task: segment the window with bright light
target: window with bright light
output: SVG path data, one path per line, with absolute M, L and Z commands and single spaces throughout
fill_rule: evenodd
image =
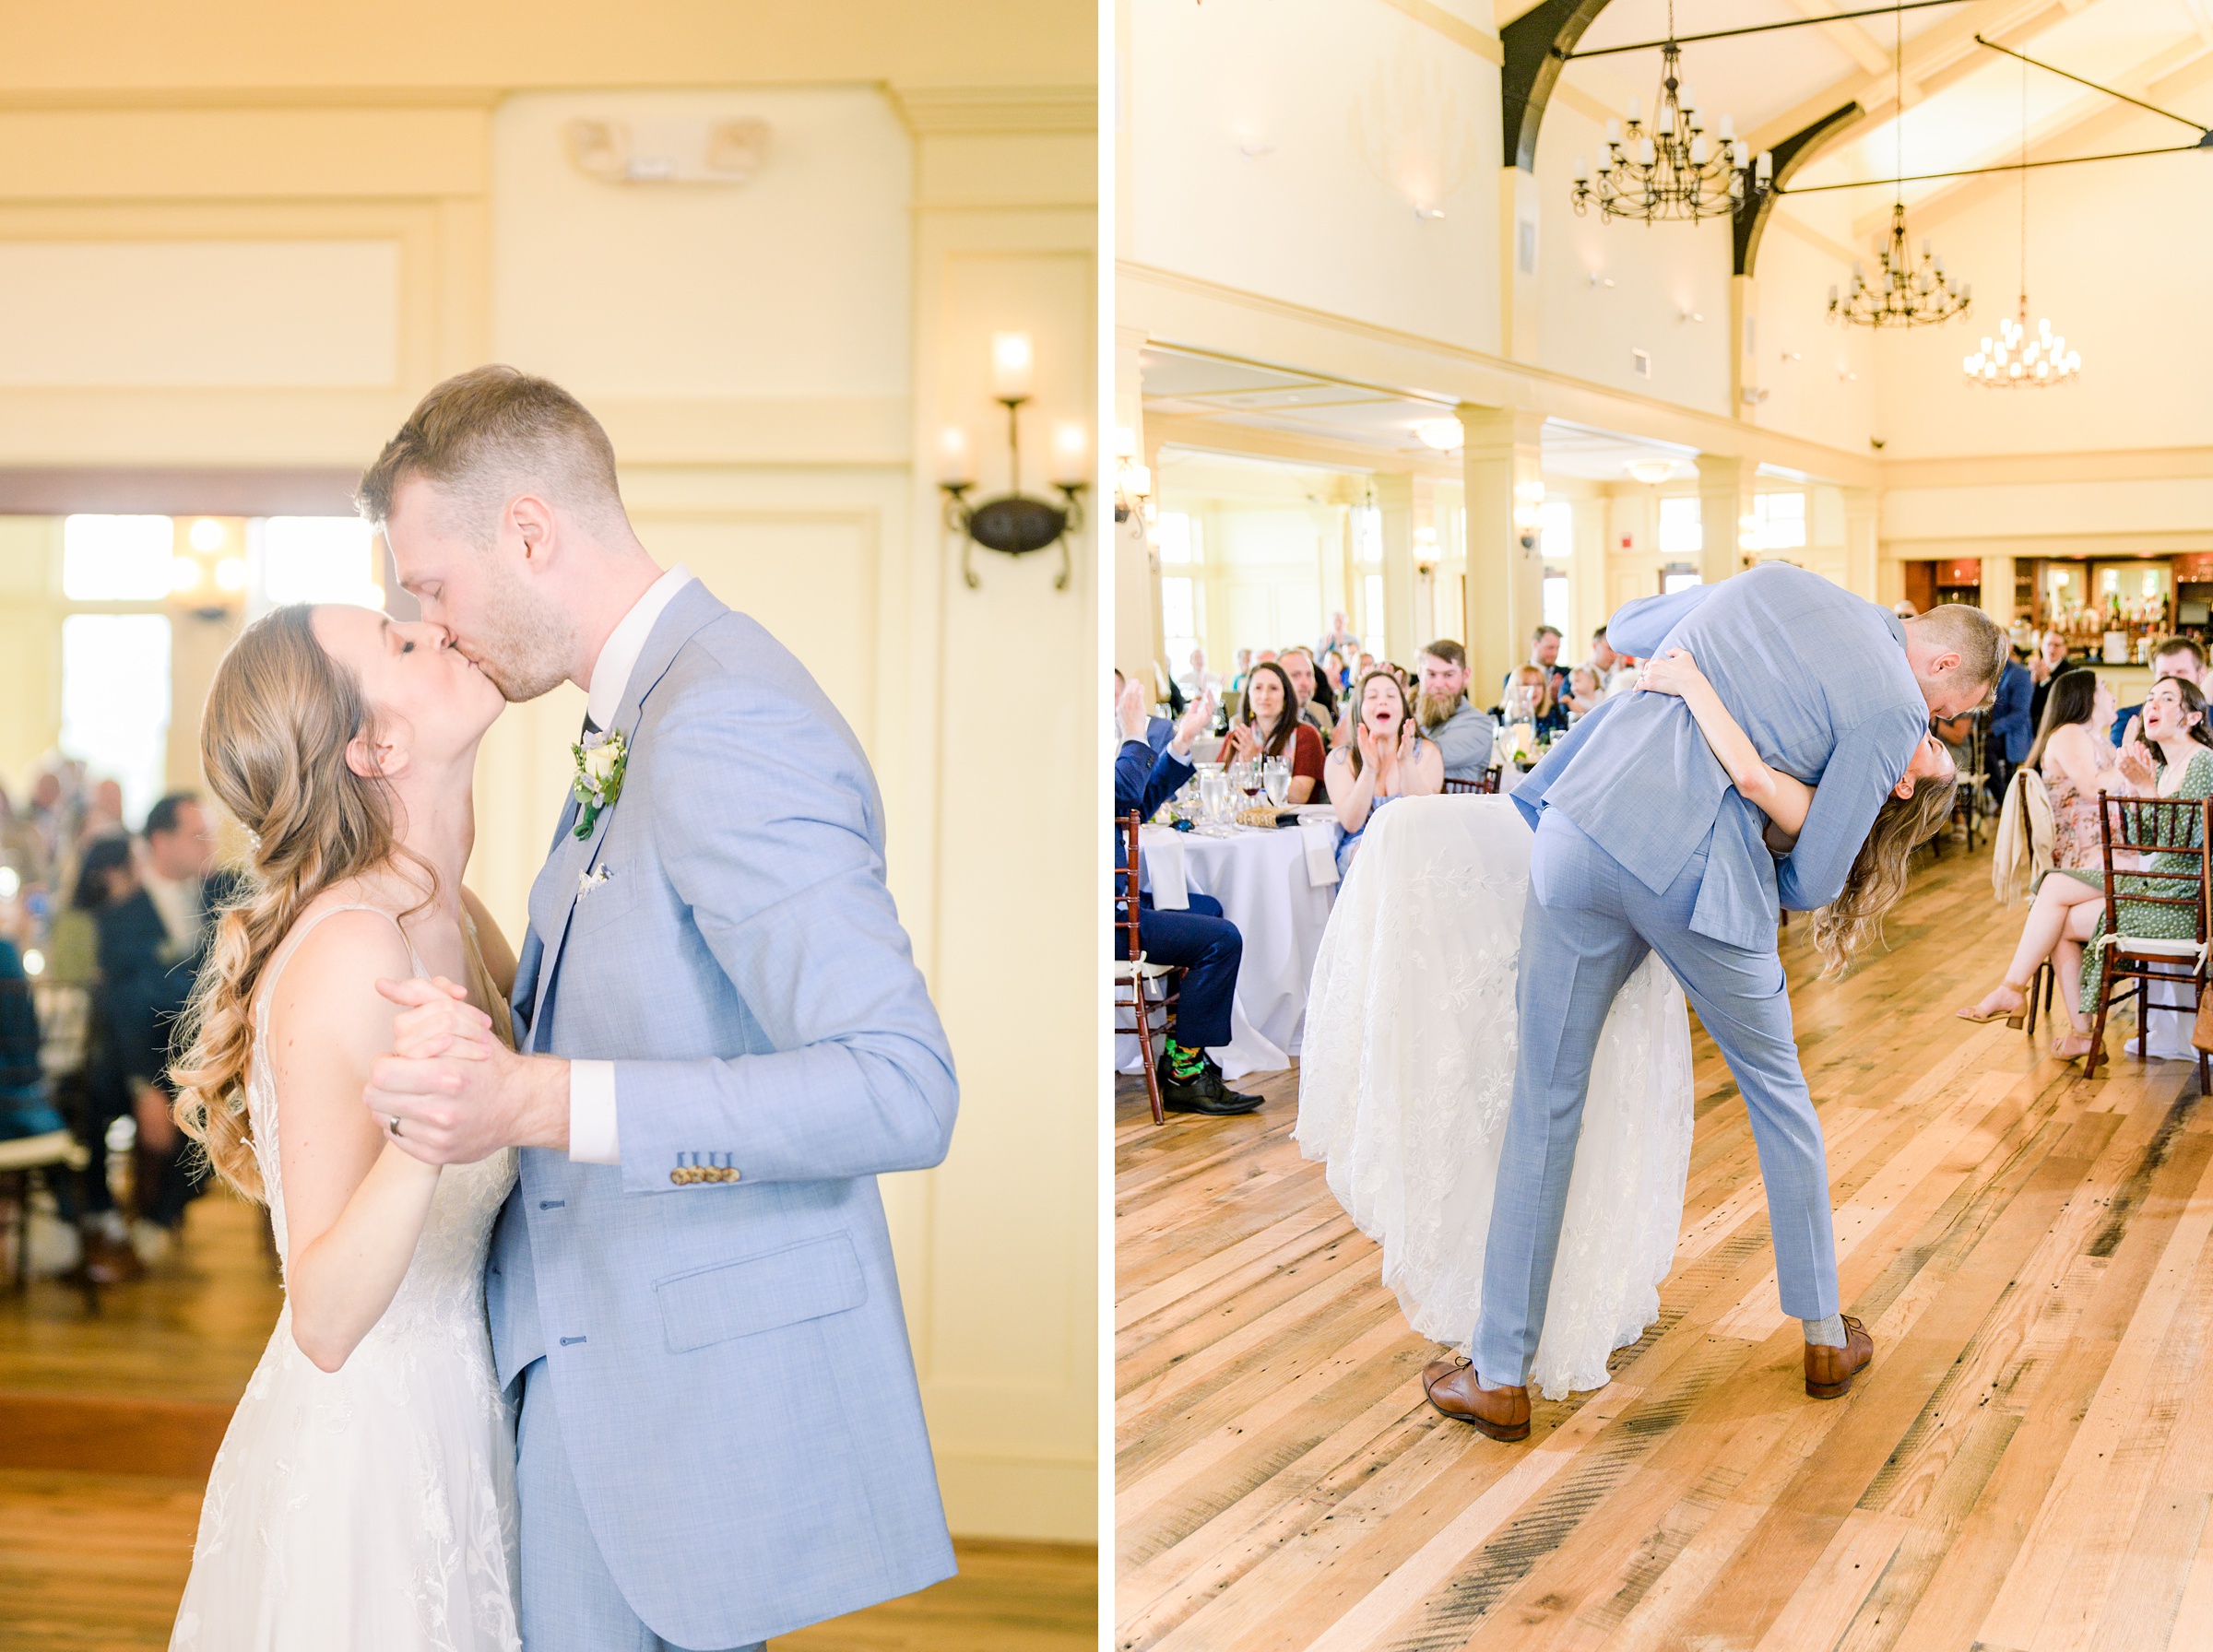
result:
M 173 523 L 169 516 L 76 514 L 64 519 L 64 590 L 70 601 L 163 601 L 171 594 L 176 552 Z
M 1543 622 L 1561 631 L 1564 637 L 1570 634 L 1570 578 L 1564 572 L 1547 570 L 1543 578 L 1542 605 Z
M 1671 595 L 1699 585 L 1703 580 L 1697 569 L 1684 564 L 1669 564 L 1662 570 L 1662 594 Z
M 1166 659 L 1172 670 L 1180 675 L 1193 650 L 1201 646 L 1200 637 L 1203 618 L 1200 610 L 1201 596 L 1196 580 L 1179 576 L 1162 579 L 1163 641 Z
M 358 517 L 273 516 L 251 524 L 248 533 L 257 541 L 263 599 L 271 606 L 297 603 L 352 604 L 381 609 L 385 601 L 371 525 Z
M 1564 500 L 1548 500 L 1540 508 L 1540 546 L 1542 554 L 1548 562 L 1565 563 L 1573 556 L 1574 507 L 1570 502 Z
M 1382 557 L 1379 508 L 1360 505 L 1352 511 L 1354 545 L 1353 551 L 1355 561 L 1366 563 L 1380 563 Z
M 1202 525 L 1195 517 L 1184 513 L 1163 513 L 1156 518 L 1155 539 L 1161 563 L 1170 565 L 1187 565 L 1201 560 L 1202 542 Z
M 1698 553 L 1703 549 L 1699 498 L 1694 494 L 1663 498 L 1659 502 L 1659 549 L 1663 554 Z
M 164 790 L 171 704 L 171 620 L 160 614 L 72 614 L 63 619 L 62 750 L 83 761 L 93 776 L 116 778 L 124 791 L 126 819 L 137 820 Z
M 1389 658 L 1383 576 L 1379 572 L 1364 575 L 1363 585 L 1366 610 L 1362 634 L 1364 651 L 1369 653 L 1379 662 Z M 1347 664 L 1356 666 L 1356 656 Z
M 1806 496 L 1802 493 L 1770 493 L 1755 496 L 1753 538 L 1749 549 L 1764 552 L 1803 548 L 1806 543 Z

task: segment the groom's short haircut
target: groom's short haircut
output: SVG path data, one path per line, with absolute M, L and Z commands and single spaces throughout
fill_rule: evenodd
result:
M 428 392 L 361 479 L 354 500 L 359 512 L 373 525 L 387 522 L 400 483 L 420 476 L 453 497 L 462 531 L 483 545 L 492 542 L 496 513 L 517 493 L 536 492 L 601 529 L 628 525 L 620 496 L 613 449 L 600 423 L 574 397 L 553 383 L 503 365 L 484 365 L 447 379 Z
M 1908 622 L 1960 656 L 1962 676 L 1966 680 L 1982 684 L 1986 690 L 1997 683 L 2011 641 L 1993 618 L 1979 608 L 1967 603 L 1942 603 Z

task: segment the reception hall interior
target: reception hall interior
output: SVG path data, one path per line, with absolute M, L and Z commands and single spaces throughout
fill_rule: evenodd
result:
M 218 1187 L 178 1191 L 158 1108 L 86 1097 L 98 1051 L 105 905 L 180 889 L 243 844 L 207 801 L 196 729 L 215 664 L 243 624 L 278 602 L 360 603 L 413 616 L 385 549 L 352 514 L 355 482 L 428 388 L 461 370 L 502 360 L 561 383 L 605 423 L 639 540 L 770 629 L 815 677 L 868 752 L 881 792 L 892 891 L 955 1056 L 963 1093 L 946 1162 L 882 1180 L 910 1338 L 961 1575 L 920 1595 L 775 1640 L 777 1647 L 1090 1647 L 1095 1639 L 1097 1190 L 1093 710 L 1075 693 L 1037 698 L 1021 810 L 979 817 L 976 777 L 1004 758 L 1004 684 L 1096 678 L 1099 544 L 1075 513 L 1047 555 L 1003 557 L 953 531 L 933 466 L 941 429 L 968 425 L 988 490 L 1008 479 L 993 338 L 1025 346 L 1024 440 L 1089 451 L 1097 399 L 1095 16 L 1083 6 L 707 5 L 349 4 L 289 10 L 227 0 L 183 11 L 123 3 L 13 12 L 0 32 L 0 1647 L 112 1649 L 168 1646 L 210 1461 L 279 1310 L 266 1214 Z M 585 695 L 569 686 L 506 712 L 480 749 L 469 885 L 512 939 L 563 803 Z M 1002 967 L 1014 928 L 1030 933 L 1022 971 Z
M 1148 1052 L 1118 984 L 1115 1643 L 1124 1649 L 2166 1647 L 2213 1645 L 2213 1139 L 2192 1013 L 2206 969 L 2204 682 L 2213 596 L 2213 336 L 2197 293 L 2213 245 L 2213 15 L 2197 0 L 1965 0 L 1888 8 L 1780 0 L 1118 0 L 1113 659 L 1130 690 L 1116 807 L 1137 809 L 1134 933 L 1214 938 L 1142 949 Z M 1982 708 L 1935 726 L 1959 776 L 1948 814 L 1924 823 L 1880 939 L 1834 974 L 1800 913 L 1779 932 L 1799 1056 L 1825 1135 L 1842 1309 L 1873 1335 L 1874 1361 L 1830 1403 L 1801 1391 L 1801 1328 L 1783 1315 L 1748 1109 L 1716 1044 L 1661 971 L 1617 1004 L 1592 1084 L 1578 1175 L 1656 1174 L 1617 1210 L 1571 1190 L 1553 1316 L 1571 1265 L 1624 1274 L 1610 1358 L 1532 1380 L 1530 1439 L 1505 1444 L 1431 1409 L 1424 1366 L 1467 1345 L 1517 1025 L 1513 950 L 1530 853 L 1510 792 L 1547 744 L 1639 679 L 1604 631 L 1621 604 L 1729 582 L 1781 562 L 1905 617 L 1964 603 L 1996 622 L 2012 656 Z M 2109 913 L 2108 866 L 2177 867 L 2170 927 Z

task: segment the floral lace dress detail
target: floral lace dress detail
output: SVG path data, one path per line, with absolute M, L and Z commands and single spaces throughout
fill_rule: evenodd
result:
M 2102 857 L 2098 794 L 2085 793 L 2061 770 L 2056 777 L 2046 775 L 2053 823 L 2053 867 L 2061 870 L 2102 868 Z
M 1367 845 L 1339 894 L 1315 967 L 1303 1045 L 1296 1139 L 1306 1158 L 1327 1160 L 1326 1181 L 1348 1215 L 1382 1247 L 1382 1275 L 1417 1334 L 1463 1347 L 1477 1319 L 1490 1219 L 1517 1059 L 1516 976 L 1533 834 L 1509 798 L 1411 797 L 1369 822 Z M 1544 1328 L 1528 1381 L 1551 1398 L 1605 1386 L 1609 1354 L 1639 1338 L 1659 1314 L 1658 1289 L 1675 1258 L 1692 1137 L 1692 1061 L 1685 997 L 1655 954 L 1641 962 L 1615 999 L 1595 1054 Z
M 520 1652 L 514 1587 L 516 1572 L 514 1422 L 497 1386 L 483 1301 L 483 1269 L 493 1222 L 516 1174 L 512 1149 L 479 1163 L 444 1170 L 412 1260 L 389 1308 L 336 1374 L 319 1371 L 294 1344 L 289 1301 L 230 1424 L 207 1487 L 190 1576 L 170 1645 L 179 1652 Z M 254 1149 L 280 1257 L 287 1254 L 277 1100 L 266 1057 L 268 1000 L 278 976 L 308 929 L 333 912 L 380 908 L 334 905 L 294 929 L 257 996 L 247 1093 Z M 472 932 L 467 938 L 471 974 L 484 983 Z

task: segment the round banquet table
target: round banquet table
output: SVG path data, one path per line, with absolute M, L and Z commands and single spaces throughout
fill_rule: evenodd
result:
M 1183 905 L 1189 892 L 1213 896 L 1242 934 L 1243 954 L 1233 1004 L 1231 1044 L 1212 1050 L 1226 1079 L 1287 1068 L 1301 1046 L 1309 983 L 1335 895 L 1336 873 L 1329 844 L 1334 833 L 1303 828 L 1236 828 L 1225 837 L 1147 826 L 1140 838 L 1142 886 L 1163 910 Z M 1133 1032 L 1117 1032 L 1117 1070 L 1141 1073 L 1141 1052 Z M 1176 888 L 1178 860 L 1182 890 Z

